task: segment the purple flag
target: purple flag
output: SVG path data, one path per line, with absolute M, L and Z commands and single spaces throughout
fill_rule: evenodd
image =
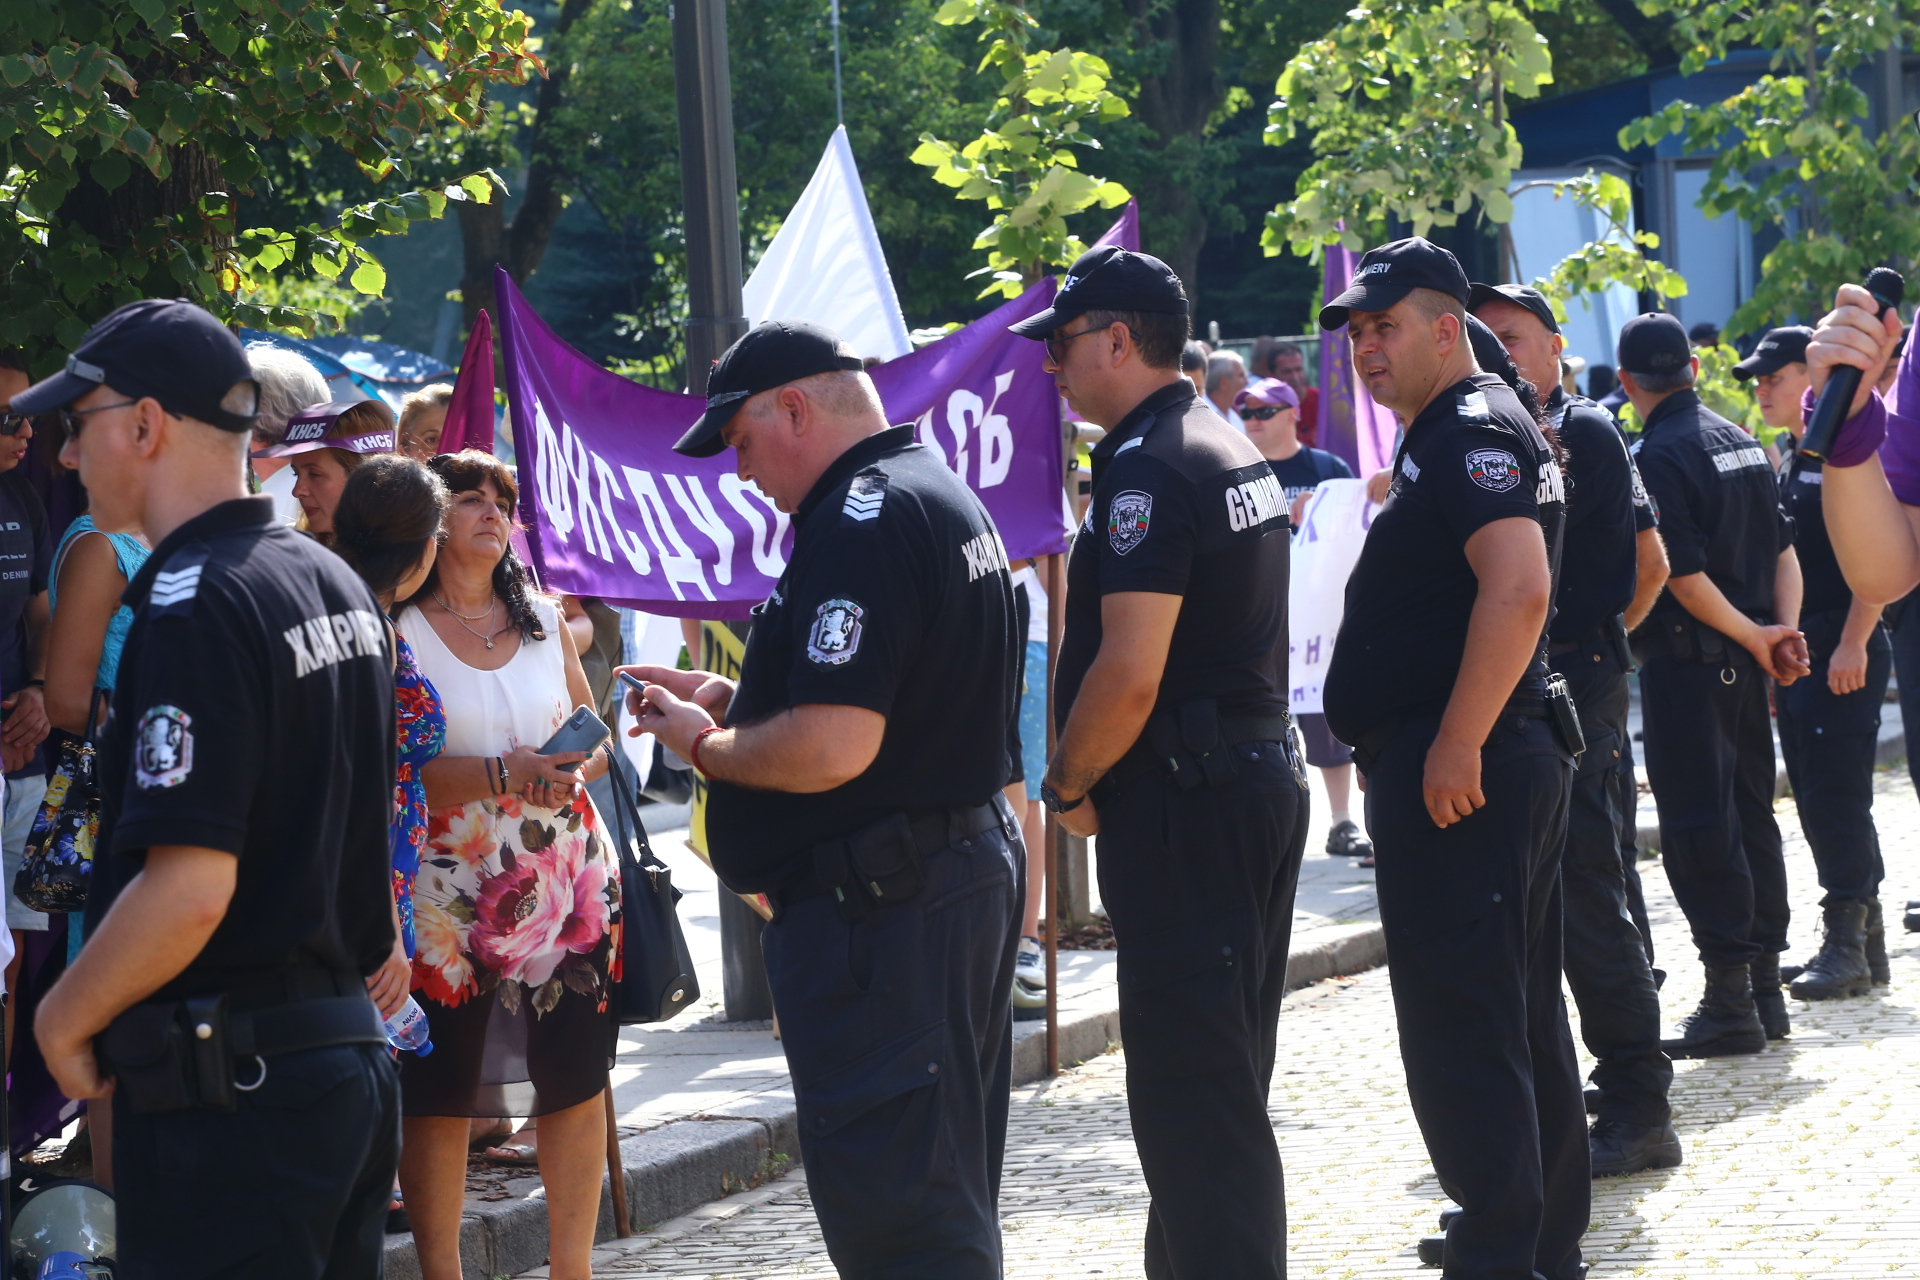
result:
M 530 307 L 504 272 L 496 273 L 496 288 L 525 524 L 535 569 L 546 589 L 601 598 L 657 614 L 740 619 L 769 594 L 786 565 L 791 545 L 789 522 L 755 486 L 736 477 L 731 452 L 700 460 L 675 454 L 671 446 L 704 410 L 705 399 L 647 388 L 604 370 L 560 340 Z M 1056 285 L 1048 278 L 976 323 L 872 372 L 892 422 L 907 423 L 981 496 L 1013 559 L 1063 551 L 1068 531 L 1057 394 L 1043 366 L 1044 345 L 1008 334 L 1006 326 L 1049 305 Z
M 1377 404 L 1366 390 L 1356 382 L 1345 327 L 1322 334 L 1319 357 L 1318 446 L 1340 456 L 1363 479 L 1392 464 L 1397 426 L 1391 413 Z M 1357 260 L 1350 250 L 1338 245 L 1325 249 L 1323 302 L 1329 302 L 1349 287 Z
M 1130 198 L 1124 208 L 1121 216 L 1106 233 L 1089 248 L 1097 248 L 1109 245 L 1117 245 L 1121 248 L 1136 252 L 1140 250 L 1139 225 L 1139 209 L 1137 199 Z

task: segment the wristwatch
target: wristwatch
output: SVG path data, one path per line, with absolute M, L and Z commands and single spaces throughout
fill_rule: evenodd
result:
M 1049 812 L 1056 814 L 1069 812 L 1083 804 L 1086 799 L 1085 794 L 1070 801 L 1063 801 L 1050 784 L 1043 782 L 1040 791 L 1042 803 Z

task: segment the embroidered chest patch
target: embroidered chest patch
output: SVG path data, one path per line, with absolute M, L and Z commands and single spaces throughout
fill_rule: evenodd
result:
M 1470 478 L 1476 485 L 1493 492 L 1505 492 L 1514 488 L 1521 480 L 1517 459 L 1505 450 L 1484 449 L 1470 452 L 1465 459 Z
M 837 666 L 852 660 L 857 653 L 863 629 L 864 609 L 855 602 L 845 599 L 830 599 L 818 607 L 808 642 L 808 656 L 811 661 L 824 666 Z
M 1125 555 L 1140 544 L 1148 534 L 1153 500 L 1151 495 L 1142 491 L 1125 491 L 1115 495 L 1110 505 L 1108 526 L 1109 541 L 1116 553 Z

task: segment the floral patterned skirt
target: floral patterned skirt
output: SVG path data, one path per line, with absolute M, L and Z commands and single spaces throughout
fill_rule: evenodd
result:
M 412 988 L 428 1018 L 432 1054 L 401 1054 L 404 1114 L 424 1116 L 537 1116 L 577 1105 L 605 1089 L 617 1030 L 610 1003 L 621 972 L 619 869 L 586 789 L 580 786 L 568 804 L 556 810 L 527 805 L 517 796 L 490 798 L 431 812 L 428 840 L 413 887 L 416 944 Z

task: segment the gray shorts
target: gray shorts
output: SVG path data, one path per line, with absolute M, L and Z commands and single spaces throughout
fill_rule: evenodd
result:
M 1329 729 L 1324 714 L 1302 712 L 1297 718 L 1303 741 L 1306 760 L 1309 765 L 1319 768 L 1334 768 L 1353 763 L 1353 749 L 1335 738 Z
M 5 803 L 0 808 L 0 860 L 4 865 L 8 928 L 17 931 L 45 931 L 51 926 L 47 914 L 32 910 L 20 902 L 13 893 L 13 883 L 23 864 L 23 849 L 46 794 L 47 782 L 43 775 L 5 779 Z

